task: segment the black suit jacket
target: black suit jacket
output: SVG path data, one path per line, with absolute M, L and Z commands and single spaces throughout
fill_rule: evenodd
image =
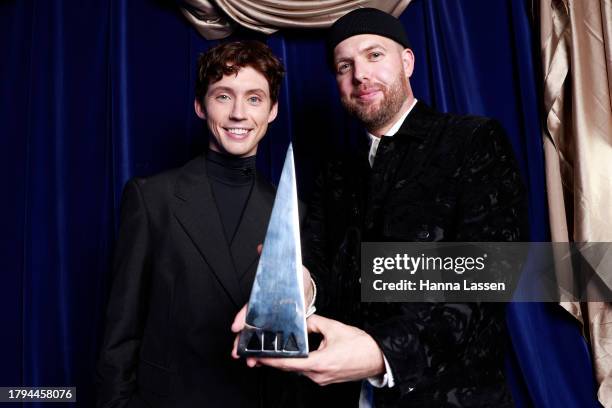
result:
M 181 168 L 150 177 L 131 180 L 125 187 L 121 208 L 121 221 L 114 262 L 114 278 L 108 307 L 106 332 L 98 368 L 99 407 L 268 407 L 283 403 L 278 392 L 284 378 L 268 370 L 253 370 L 245 367 L 244 361 L 234 361 L 230 355 L 234 337 L 230 330 L 234 316 L 247 301 L 256 270 L 258 257 L 256 246 L 263 242 L 274 198 L 274 187 L 257 177 L 232 245 L 228 247 L 206 172 L 205 156 L 200 156 Z M 271 383 L 276 391 L 267 392 Z
M 502 374 L 505 335 L 504 304 L 360 303 L 360 245 L 362 241 L 513 241 L 525 239 L 525 191 L 510 146 L 500 125 L 495 121 L 486 118 L 440 114 L 418 101 L 396 135 L 381 139 L 373 168 L 367 162 L 367 149 L 329 162 L 320 177 L 304 230 L 304 260 L 318 284 L 317 308 L 324 314 L 362 328 L 374 338 L 389 362 L 396 384 L 395 388 L 375 389 L 375 406 L 453 407 L 511 406 L 511 399 Z

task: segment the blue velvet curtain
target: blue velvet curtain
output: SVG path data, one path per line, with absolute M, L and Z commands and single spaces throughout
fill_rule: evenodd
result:
M 150 174 L 179 165 L 201 152 L 206 143 L 205 130 L 192 111 L 195 62 L 197 54 L 214 44 L 199 37 L 169 0 L 5 0 L 0 3 L 0 171 L 5 192 L 1 197 L 0 294 L 0 386 L 34 385 L 47 386 L 76 385 L 80 408 L 94 406 L 94 368 L 100 343 L 120 195 L 123 185 L 132 176 Z M 499 119 L 508 131 L 530 191 L 531 238 L 535 241 L 548 240 L 541 142 L 538 67 L 529 20 L 528 0 L 414 0 L 401 17 L 414 46 L 416 69 L 411 82 L 418 98 L 443 111 L 484 115 Z M 258 169 L 273 181 L 277 181 L 288 141 L 294 141 L 301 191 L 307 200 L 321 151 L 331 145 L 342 146 L 352 143 L 358 126 L 340 108 L 334 81 L 325 65 L 323 33 L 299 31 L 278 33 L 266 38 L 243 30 L 234 37 L 264 39 L 284 61 L 288 70 L 280 99 L 280 113 L 260 147 Z M 543 407 L 598 406 L 588 349 L 575 322 L 553 304 L 511 304 L 509 321 L 513 354 L 508 359 L 509 376 L 518 405 Z

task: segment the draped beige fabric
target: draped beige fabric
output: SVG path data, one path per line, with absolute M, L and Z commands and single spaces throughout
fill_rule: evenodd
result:
M 236 24 L 259 32 L 270 34 L 281 28 L 327 28 L 337 19 L 348 12 L 360 7 L 374 7 L 398 17 L 412 0 L 182 0 L 182 13 L 195 27 L 202 36 L 209 40 L 227 37 L 232 33 Z
M 558 242 L 612 242 L 612 0 L 540 0 L 540 8 L 542 57 L 544 74 L 545 129 L 544 142 L 547 187 L 552 240 Z M 604 406 L 612 406 L 612 308 L 609 303 L 593 302 L 583 304 L 563 302 L 560 304 L 582 323 L 585 335 L 591 344 L 596 377 L 599 383 L 598 396 Z M 598 270 L 598 274 L 610 276 L 611 270 Z

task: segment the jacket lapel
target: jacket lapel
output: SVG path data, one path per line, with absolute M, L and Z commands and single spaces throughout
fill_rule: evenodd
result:
M 231 246 L 231 251 L 238 276 L 242 280 L 246 277 L 242 276 L 249 270 L 254 261 L 258 258 L 257 245 L 263 243 L 272 209 L 275 194 L 271 186 L 268 185 L 257 176 L 254 183 L 252 191 L 250 195 Z M 252 279 L 247 279 L 249 282 L 249 287 Z
M 430 151 L 434 140 L 440 132 L 435 129 L 440 127 L 441 121 L 440 122 L 441 114 L 431 109 L 424 103 L 419 101 L 415 106 L 398 132 L 396 136 L 400 153 L 405 159 L 410 161 L 410 178 L 412 178 L 424 169 L 426 164 L 426 159 L 431 157 Z
M 225 237 L 206 171 L 205 156 L 200 157 L 188 163 L 181 171 L 175 190 L 176 199 L 173 208 L 176 218 L 209 266 L 216 277 L 236 306 L 240 307 L 242 298 L 239 283 L 232 260 L 230 250 Z
M 398 169 L 407 167 L 401 165 L 405 161 L 409 161 L 410 179 L 423 167 L 424 160 L 427 156 L 425 146 L 428 136 L 435 121 L 434 117 L 436 113 L 425 104 L 419 101 L 408 115 L 397 134 L 391 137 L 381 140 L 375 159 L 374 166 L 370 172 L 368 202 L 365 218 L 366 229 L 373 228 L 377 225 L 376 217 L 385 202 L 390 191 L 396 183 Z

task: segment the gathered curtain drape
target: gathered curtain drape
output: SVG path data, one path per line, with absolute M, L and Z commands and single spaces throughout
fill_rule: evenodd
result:
M 544 144 L 551 237 L 555 242 L 612 242 L 612 0 L 541 0 L 540 7 L 542 64 L 544 79 Z M 599 384 L 598 397 L 604 406 L 612 406 L 612 307 L 608 303 L 595 302 L 583 303 L 562 302 L 561 305 L 583 324 L 584 332 L 591 345 L 596 378 Z M 602 266 L 611 262 L 612 253 L 606 253 L 598 265 L 592 265 L 604 282 L 608 281 L 609 269 Z
M 236 25 L 267 34 L 273 33 L 280 28 L 327 28 L 338 18 L 352 10 L 361 7 L 374 7 L 392 14 L 397 18 L 404 10 L 411 0 L 326 0 L 316 1 L 294 0 L 180 0 L 182 13 L 203 37 L 210 40 L 224 38 L 232 34 Z

